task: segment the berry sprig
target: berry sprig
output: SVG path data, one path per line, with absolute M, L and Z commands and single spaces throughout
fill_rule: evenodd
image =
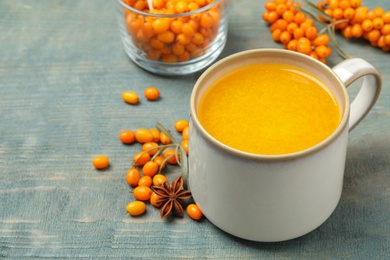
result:
M 143 214 L 146 210 L 146 203 L 148 202 L 156 208 L 161 208 L 161 212 L 162 217 L 167 216 L 172 210 L 176 215 L 183 216 L 183 212 L 181 208 L 176 205 L 175 210 L 166 206 L 172 202 L 167 200 L 171 191 L 167 187 L 170 187 L 168 179 L 163 172 L 167 164 L 174 165 L 179 165 L 181 168 L 181 173 L 180 180 L 185 190 L 187 179 L 188 132 L 189 125 L 187 120 L 177 120 L 174 125 L 175 130 L 181 134 L 182 139 L 180 143 L 175 139 L 169 130 L 159 123 L 156 124 L 156 128 L 148 129 L 140 128 L 135 131 L 127 130 L 122 131 L 119 136 L 120 140 L 125 144 L 132 144 L 137 142 L 142 144 L 142 150 L 138 152 L 134 155 L 132 164 L 126 174 L 126 181 L 129 186 L 133 188 L 131 192 L 136 200 L 129 203 L 126 208 L 128 213 L 133 216 L 138 216 Z M 186 210 L 188 215 L 193 219 L 198 220 L 202 217 L 202 213 L 197 205 L 192 203 L 188 205 Z M 165 187 L 159 189 L 166 190 L 167 197 L 165 198 L 155 192 L 160 187 Z M 178 186 L 176 190 L 172 190 L 173 193 L 180 194 L 182 186 Z M 181 201 L 180 196 L 177 199 Z
M 390 52 L 390 11 L 384 11 L 382 7 L 377 7 L 371 10 L 361 4 L 363 0 L 325 0 L 317 3 L 317 7 L 333 19 L 329 20 L 324 19 L 325 22 L 335 24 L 335 29 L 340 31 L 345 38 L 365 38 L 372 46 L 380 48 L 386 52 Z
M 285 49 L 299 52 L 310 56 L 325 63 L 326 63 L 326 58 L 332 53 L 332 49 L 328 45 L 330 38 L 327 34 L 318 32 L 313 19 L 304 12 L 301 8 L 301 4 L 290 0 L 274 0 L 265 2 L 265 11 L 262 16 L 264 21 L 266 21 L 270 26 L 270 30 L 272 34 L 272 38 L 277 42 L 281 42 Z

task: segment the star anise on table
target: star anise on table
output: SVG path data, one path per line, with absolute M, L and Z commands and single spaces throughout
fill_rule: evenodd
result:
M 163 203 L 161 208 L 160 213 L 161 219 L 173 212 L 176 216 L 183 217 L 183 208 L 184 200 L 191 198 L 191 192 L 187 190 L 183 189 L 184 182 L 181 176 L 173 179 L 172 186 L 168 181 L 161 185 L 151 187 L 152 191 L 162 198 L 157 200 L 157 203 Z

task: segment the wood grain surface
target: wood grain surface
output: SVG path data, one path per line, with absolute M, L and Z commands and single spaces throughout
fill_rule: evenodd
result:
M 260 243 L 244 240 L 228 235 L 211 224 L 207 219 L 197 222 L 186 217 L 161 220 L 158 210 L 148 205 L 146 215 L 134 219 L 125 214 L 125 207 L 133 198 L 124 176 L 139 145 L 123 146 L 117 138 L 122 129 L 152 128 L 157 120 L 172 129 L 175 120 L 189 117 L 189 99 L 193 85 L 201 73 L 180 77 L 160 77 L 144 71 L 131 62 L 123 50 L 112 1 L 40 0 L 0 0 L 0 258 L 21 259 L 89 258 L 182 259 L 390 259 L 390 54 L 369 46 L 365 41 L 347 40 L 338 35 L 339 43 L 349 55 L 364 58 L 375 66 L 383 75 L 383 90 L 377 103 L 369 115 L 350 135 L 342 197 L 333 215 L 318 229 L 300 238 L 280 243 Z M 268 28 L 261 18 L 265 0 L 231 0 L 230 5 L 228 42 L 220 58 L 242 50 L 267 47 L 283 48 L 273 41 Z M 148 86 L 159 87 L 162 98 L 155 102 L 142 101 L 138 106 L 126 105 L 121 98 L 122 91 L 133 90 L 140 93 Z M 96 172 L 92 165 L 92 158 L 100 154 L 108 155 L 111 161 L 110 169 Z M 370 9 L 379 6 L 390 11 L 390 1 L 362 0 Z M 180 173 L 178 168 L 170 166 L 167 176 L 171 180 Z M 332 67 L 342 59 L 334 52 L 327 63 Z M 350 91 L 353 96 L 358 87 L 352 87 Z

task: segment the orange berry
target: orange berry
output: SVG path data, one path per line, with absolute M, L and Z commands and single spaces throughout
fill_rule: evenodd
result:
M 390 24 L 390 11 L 385 12 L 382 16 L 382 18 L 385 24 Z
M 158 89 L 154 87 L 149 87 L 144 90 L 144 96 L 145 96 L 147 100 L 153 101 L 158 99 L 160 97 L 160 93 Z
M 375 29 L 371 31 L 366 34 L 366 39 L 370 41 L 371 42 L 376 42 L 379 38 L 381 35 L 380 31 Z
M 266 21 L 271 24 L 272 24 L 280 18 L 280 16 L 275 12 L 277 11 L 273 11 L 269 12 L 265 21 Z
M 144 202 L 140 201 L 132 201 L 134 202 L 130 202 L 126 207 L 127 212 L 132 216 L 138 216 L 144 214 L 146 210 L 146 206 Z
M 134 167 L 130 169 L 129 169 L 126 174 L 126 181 L 130 186 L 135 187 L 137 186 L 140 179 L 140 173 L 138 169 Z
M 158 155 L 160 156 L 157 156 L 152 160 L 157 163 L 161 169 L 165 168 L 166 164 L 164 161 L 165 159 L 165 157 Z
M 382 18 L 376 17 L 378 18 L 374 18 L 372 21 L 374 29 L 376 29 L 381 30 L 384 25 L 384 22 Z
M 287 44 L 292 38 L 291 34 L 286 31 L 283 31 L 280 35 L 280 42 L 284 44 Z
M 362 26 L 363 31 L 367 32 L 372 30 L 373 28 L 373 24 L 371 20 L 369 19 L 367 19 L 363 21 Z
M 133 191 L 134 198 L 141 201 L 145 201 L 150 200 L 151 195 L 152 191 L 151 191 L 150 187 L 144 186 L 137 186 Z
M 143 165 L 142 172 L 144 176 L 148 176 L 152 177 L 157 173 L 159 169 L 159 165 L 156 162 L 152 161 L 148 161 Z
M 164 32 L 168 30 L 170 26 L 169 20 L 165 18 L 156 18 L 152 23 L 152 27 L 155 33 L 155 34 L 159 34 Z
M 297 49 L 298 41 L 296 39 L 292 39 L 287 45 L 286 48 L 289 50 L 296 51 Z
M 153 137 L 153 140 L 151 141 L 158 143 L 160 142 L 160 133 L 158 129 L 157 128 L 153 128 L 149 130 Z
M 293 35 L 295 40 L 296 38 L 297 40 L 304 36 L 304 30 L 300 28 L 296 28 L 298 29 L 295 29 Z
M 326 34 L 320 34 L 314 39 L 313 44 L 314 46 L 325 45 L 327 45 L 329 43 L 330 39 L 328 35 Z
M 348 39 L 353 37 L 352 32 L 352 27 L 350 26 L 345 27 L 347 28 L 342 29 L 342 35 L 346 38 Z
M 159 34 L 157 34 L 157 39 L 162 42 L 165 43 L 172 43 L 175 39 L 175 34 L 173 32 L 169 31 L 164 31 L 166 32 L 163 32 Z
M 139 98 L 137 94 L 138 93 L 136 93 L 132 91 L 127 91 L 122 93 L 122 98 L 126 103 L 131 104 L 137 104 L 139 102 Z
M 278 15 L 283 15 L 283 13 L 287 11 L 287 7 L 284 3 L 281 3 L 277 4 L 275 11 L 276 11 Z
M 292 36 L 294 33 L 294 32 L 298 27 L 298 25 L 294 22 L 292 22 L 288 24 L 286 29 L 288 33 L 289 32 Z
M 168 180 L 165 175 L 161 174 L 156 174 L 155 176 L 154 174 L 153 181 L 153 185 L 157 186 L 162 184 L 168 181 Z
M 181 133 L 183 131 L 185 127 L 189 125 L 189 122 L 188 121 L 184 119 L 179 119 L 181 120 L 177 120 L 174 124 L 174 126 L 175 130 Z
M 295 15 L 294 14 L 292 11 L 286 10 L 288 11 L 285 11 L 282 15 L 283 19 L 287 21 L 289 23 L 293 22 L 294 20 Z
M 135 134 L 135 138 L 137 141 L 138 142 L 142 144 L 148 142 L 152 142 L 154 138 L 151 132 L 148 130 L 144 128 L 140 128 L 136 130 Z
M 358 24 L 354 24 L 351 29 L 351 33 L 353 37 L 358 38 L 362 37 L 363 33 L 363 30 L 361 24 L 357 23 Z
M 190 217 L 195 220 L 200 220 L 203 216 L 203 214 L 199 207 L 195 204 L 189 204 L 186 209 L 186 211 L 189 216 Z
M 271 32 L 272 32 L 277 29 L 281 29 L 279 30 L 284 31 L 287 29 L 287 25 L 288 25 L 287 21 L 282 19 L 279 19 L 273 23 L 270 28 Z
M 150 202 L 153 206 L 158 208 L 162 206 L 162 202 L 157 202 L 158 200 L 162 198 L 162 197 L 153 192 L 152 193 L 150 198 Z
M 178 164 L 178 162 L 176 158 L 177 156 L 180 161 L 180 154 L 178 151 L 177 155 L 175 150 L 166 150 L 164 153 L 164 157 L 166 158 L 168 163 L 173 164 Z
M 165 145 L 171 143 L 171 141 L 169 137 L 164 133 L 166 132 L 161 132 L 160 135 L 160 142 Z
M 267 1 L 264 6 L 268 11 L 274 11 L 276 8 L 277 4 L 275 2 Z
M 129 130 L 124 130 L 120 132 L 119 137 L 120 141 L 124 144 L 131 144 L 135 142 L 135 133 L 133 131 Z
M 310 54 L 312 51 L 311 45 L 305 42 L 298 42 L 297 47 L 297 51 L 304 54 L 310 55 Z
M 317 35 L 317 31 L 316 27 L 312 26 L 310 27 L 305 30 L 305 34 L 306 38 L 310 39 L 308 40 L 313 40 L 315 39 Z
M 135 166 L 142 166 L 149 161 L 150 161 L 150 154 L 146 152 L 142 151 L 140 151 L 134 155 L 133 160 Z
M 182 136 L 183 140 L 188 140 L 189 138 L 189 126 L 188 126 L 184 128 L 182 132 Z
M 142 186 L 149 187 L 152 185 L 152 180 L 151 176 L 142 176 L 139 181 L 138 184 L 138 186 Z
M 301 12 L 297 12 L 294 17 L 294 22 L 298 24 L 299 24 L 303 23 L 306 19 L 306 17 L 305 13 Z
M 180 144 L 183 148 L 187 155 L 188 155 L 189 151 L 189 141 L 187 140 L 183 140 Z
M 142 145 L 142 151 L 146 152 L 147 150 L 148 152 L 151 156 L 152 156 L 157 153 L 159 149 L 158 147 L 158 143 L 154 142 L 147 142 Z
M 271 36 L 274 41 L 279 42 L 280 40 L 280 36 L 282 32 L 280 29 L 276 29 L 272 32 Z
M 324 45 L 319 45 L 321 46 L 317 46 L 315 49 L 316 54 L 321 58 L 325 58 L 329 56 L 330 54 L 330 48 L 328 48 L 328 47 Z
M 96 156 L 93 160 L 93 164 L 95 168 L 100 170 L 103 169 L 107 168 L 109 165 L 109 160 L 107 156 L 101 155 L 100 156 Z

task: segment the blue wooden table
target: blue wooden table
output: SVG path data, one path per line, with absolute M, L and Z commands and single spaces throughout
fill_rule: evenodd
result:
M 171 129 L 177 119 L 188 118 L 191 89 L 201 72 L 181 77 L 161 77 L 146 72 L 132 63 L 123 51 L 112 2 L 103 0 L 90 1 L 62 0 L 0 0 L 0 258 L 116 258 L 159 259 L 194 258 L 230 259 L 246 258 L 251 259 L 390 259 L 390 54 L 369 46 L 366 41 L 347 40 L 338 35 L 339 43 L 349 55 L 364 58 L 378 68 L 383 77 L 383 90 L 375 107 L 363 122 L 351 133 L 346 165 L 344 188 L 340 203 L 332 216 L 318 229 L 298 239 L 277 243 L 260 243 L 242 240 L 227 234 L 212 225 L 207 219 L 197 222 L 187 218 L 160 219 L 158 210 L 149 205 L 144 216 L 135 219 L 126 215 L 125 206 L 134 199 L 124 178 L 134 155 L 140 149 L 140 145 L 123 146 L 117 137 L 122 129 L 152 128 L 158 120 Z M 229 35 L 227 44 L 220 58 L 242 50 L 266 47 L 283 48 L 272 40 L 269 30 L 261 18 L 265 0 L 233 0 L 229 16 Z M 161 99 L 155 102 L 142 101 L 138 106 L 126 105 L 121 98 L 122 91 L 131 90 L 141 93 L 149 85 L 161 89 Z M 108 155 L 112 166 L 104 171 L 94 170 L 91 159 L 98 154 Z M 371 9 L 378 5 L 390 11 L 390 1 L 362 0 Z M 334 51 L 327 64 L 333 66 L 342 60 Z M 167 176 L 171 180 L 179 174 L 178 167 L 170 167 Z

